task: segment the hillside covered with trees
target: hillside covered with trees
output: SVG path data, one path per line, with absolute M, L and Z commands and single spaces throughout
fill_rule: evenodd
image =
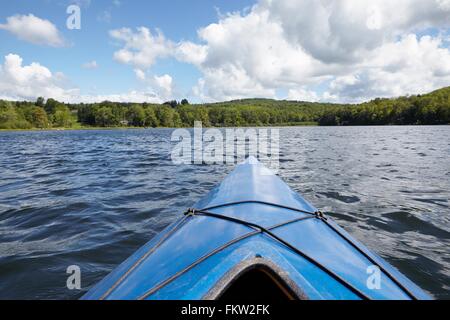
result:
M 346 125 L 435 125 L 450 124 L 450 86 L 428 94 L 390 99 L 376 99 L 365 103 L 352 105 L 271 100 L 267 99 L 249 99 L 209 104 L 191 104 L 185 99 L 180 102 L 171 101 L 161 105 L 143 103 L 143 104 L 106 102 L 91 104 L 64 104 L 52 99 L 38 98 L 36 102 L 15 102 L 0 100 L 0 129 L 29 129 L 103 127 L 192 127 L 195 121 L 202 121 L 204 126 L 226 127 L 237 126 L 278 126 L 316 124 L 325 126 Z

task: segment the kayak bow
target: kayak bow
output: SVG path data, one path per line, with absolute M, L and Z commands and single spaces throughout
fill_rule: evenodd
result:
M 169 300 L 190 299 L 232 299 L 237 300 L 245 298 L 278 300 L 287 299 L 342 299 L 346 300 L 363 299 L 429 299 L 430 297 L 397 270 L 354 239 L 334 222 L 292 190 L 279 178 L 254 158 L 250 158 L 240 165 L 220 184 L 175 222 L 140 249 L 88 292 L 82 299 L 165 299 Z

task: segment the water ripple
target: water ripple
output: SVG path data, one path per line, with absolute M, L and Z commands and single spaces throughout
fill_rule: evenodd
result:
M 232 167 L 227 165 L 175 166 L 170 161 L 170 129 L 148 130 L 48 132 L 0 132 L 0 298 L 53 299 L 78 298 L 91 285 L 99 281 L 115 267 L 175 219 L 229 173 Z M 450 184 L 448 162 L 450 154 L 450 127 L 440 127 L 282 128 L 280 134 L 280 175 L 293 188 L 318 207 L 328 212 L 349 232 L 398 268 L 420 286 L 438 298 L 450 298 L 450 228 Z M 81 266 L 84 290 L 80 292 L 69 291 L 65 287 L 67 265 Z

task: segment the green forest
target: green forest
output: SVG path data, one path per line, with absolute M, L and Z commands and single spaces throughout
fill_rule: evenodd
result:
M 202 121 L 204 126 L 223 127 L 256 126 L 285 126 L 308 125 L 336 126 L 365 125 L 437 125 L 450 124 L 450 86 L 425 95 L 418 95 L 387 99 L 378 99 L 359 104 L 345 104 L 315 103 L 295 101 L 282 101 L 266 99 L 249 99 L 207 104 L 191 104 L 185 99 L 180 102 L 170 101 L 163 104 L 105 102 L 92 104 L 65 104 L 50 98 L 46 100 L 41 97 L 34 102 L 16 102 L 0 100 L 0 129 L 31 129 L 109 127 L 192 127 L 195 121 Z

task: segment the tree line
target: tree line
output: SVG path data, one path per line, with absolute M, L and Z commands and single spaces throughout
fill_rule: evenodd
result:
M 423 96 L 422 95 L 406 97 L 402 97 L 395 99 L 378 99 L 365 103 L 349 107 L 347 106 L 335 106 L 329 109 L 319 117 L 317 121 L 321 125 L 326 125 L 330 126 L 343 125 L 439 125 L 450 124 L 450 87 L 448 87 Z
M 94 127 L 192 127 L 195 121 L 202 121 L 204 126 L 226 127 L 241 126 L 275 126 L 316 124 L 326 126 L 365 125 L 427 125 L 450 124 L 450 86 L 426 95 L 419 95 L 389 99 L 376 99 L 365 103 L 348 105 L 344 104 L 314 103 L 294 101 L 281 101 L 266 99 L 249 99 L 209 104 L 191 104 L 184 98 L 180 103 L 174 100 L 162 104 L 105 102 L 92 104 L 65 104 L 52 99 L 38 98 L 36 102 L 15 102 L 0 100 L 0 129 L 65 128 L 89 126 Z
M 31 129 L 35 128 L 42 129 L 54 127 L 68 128 L 73 126 L 78 121 L 76 113 L 72 111 L 69 106 L 52 99 L 45 100 L 44 98 L 38 98 L 36 102 L 28 102 L 24 101 L 20 102 L 15 102 L 0 100 L 0 129 Z

